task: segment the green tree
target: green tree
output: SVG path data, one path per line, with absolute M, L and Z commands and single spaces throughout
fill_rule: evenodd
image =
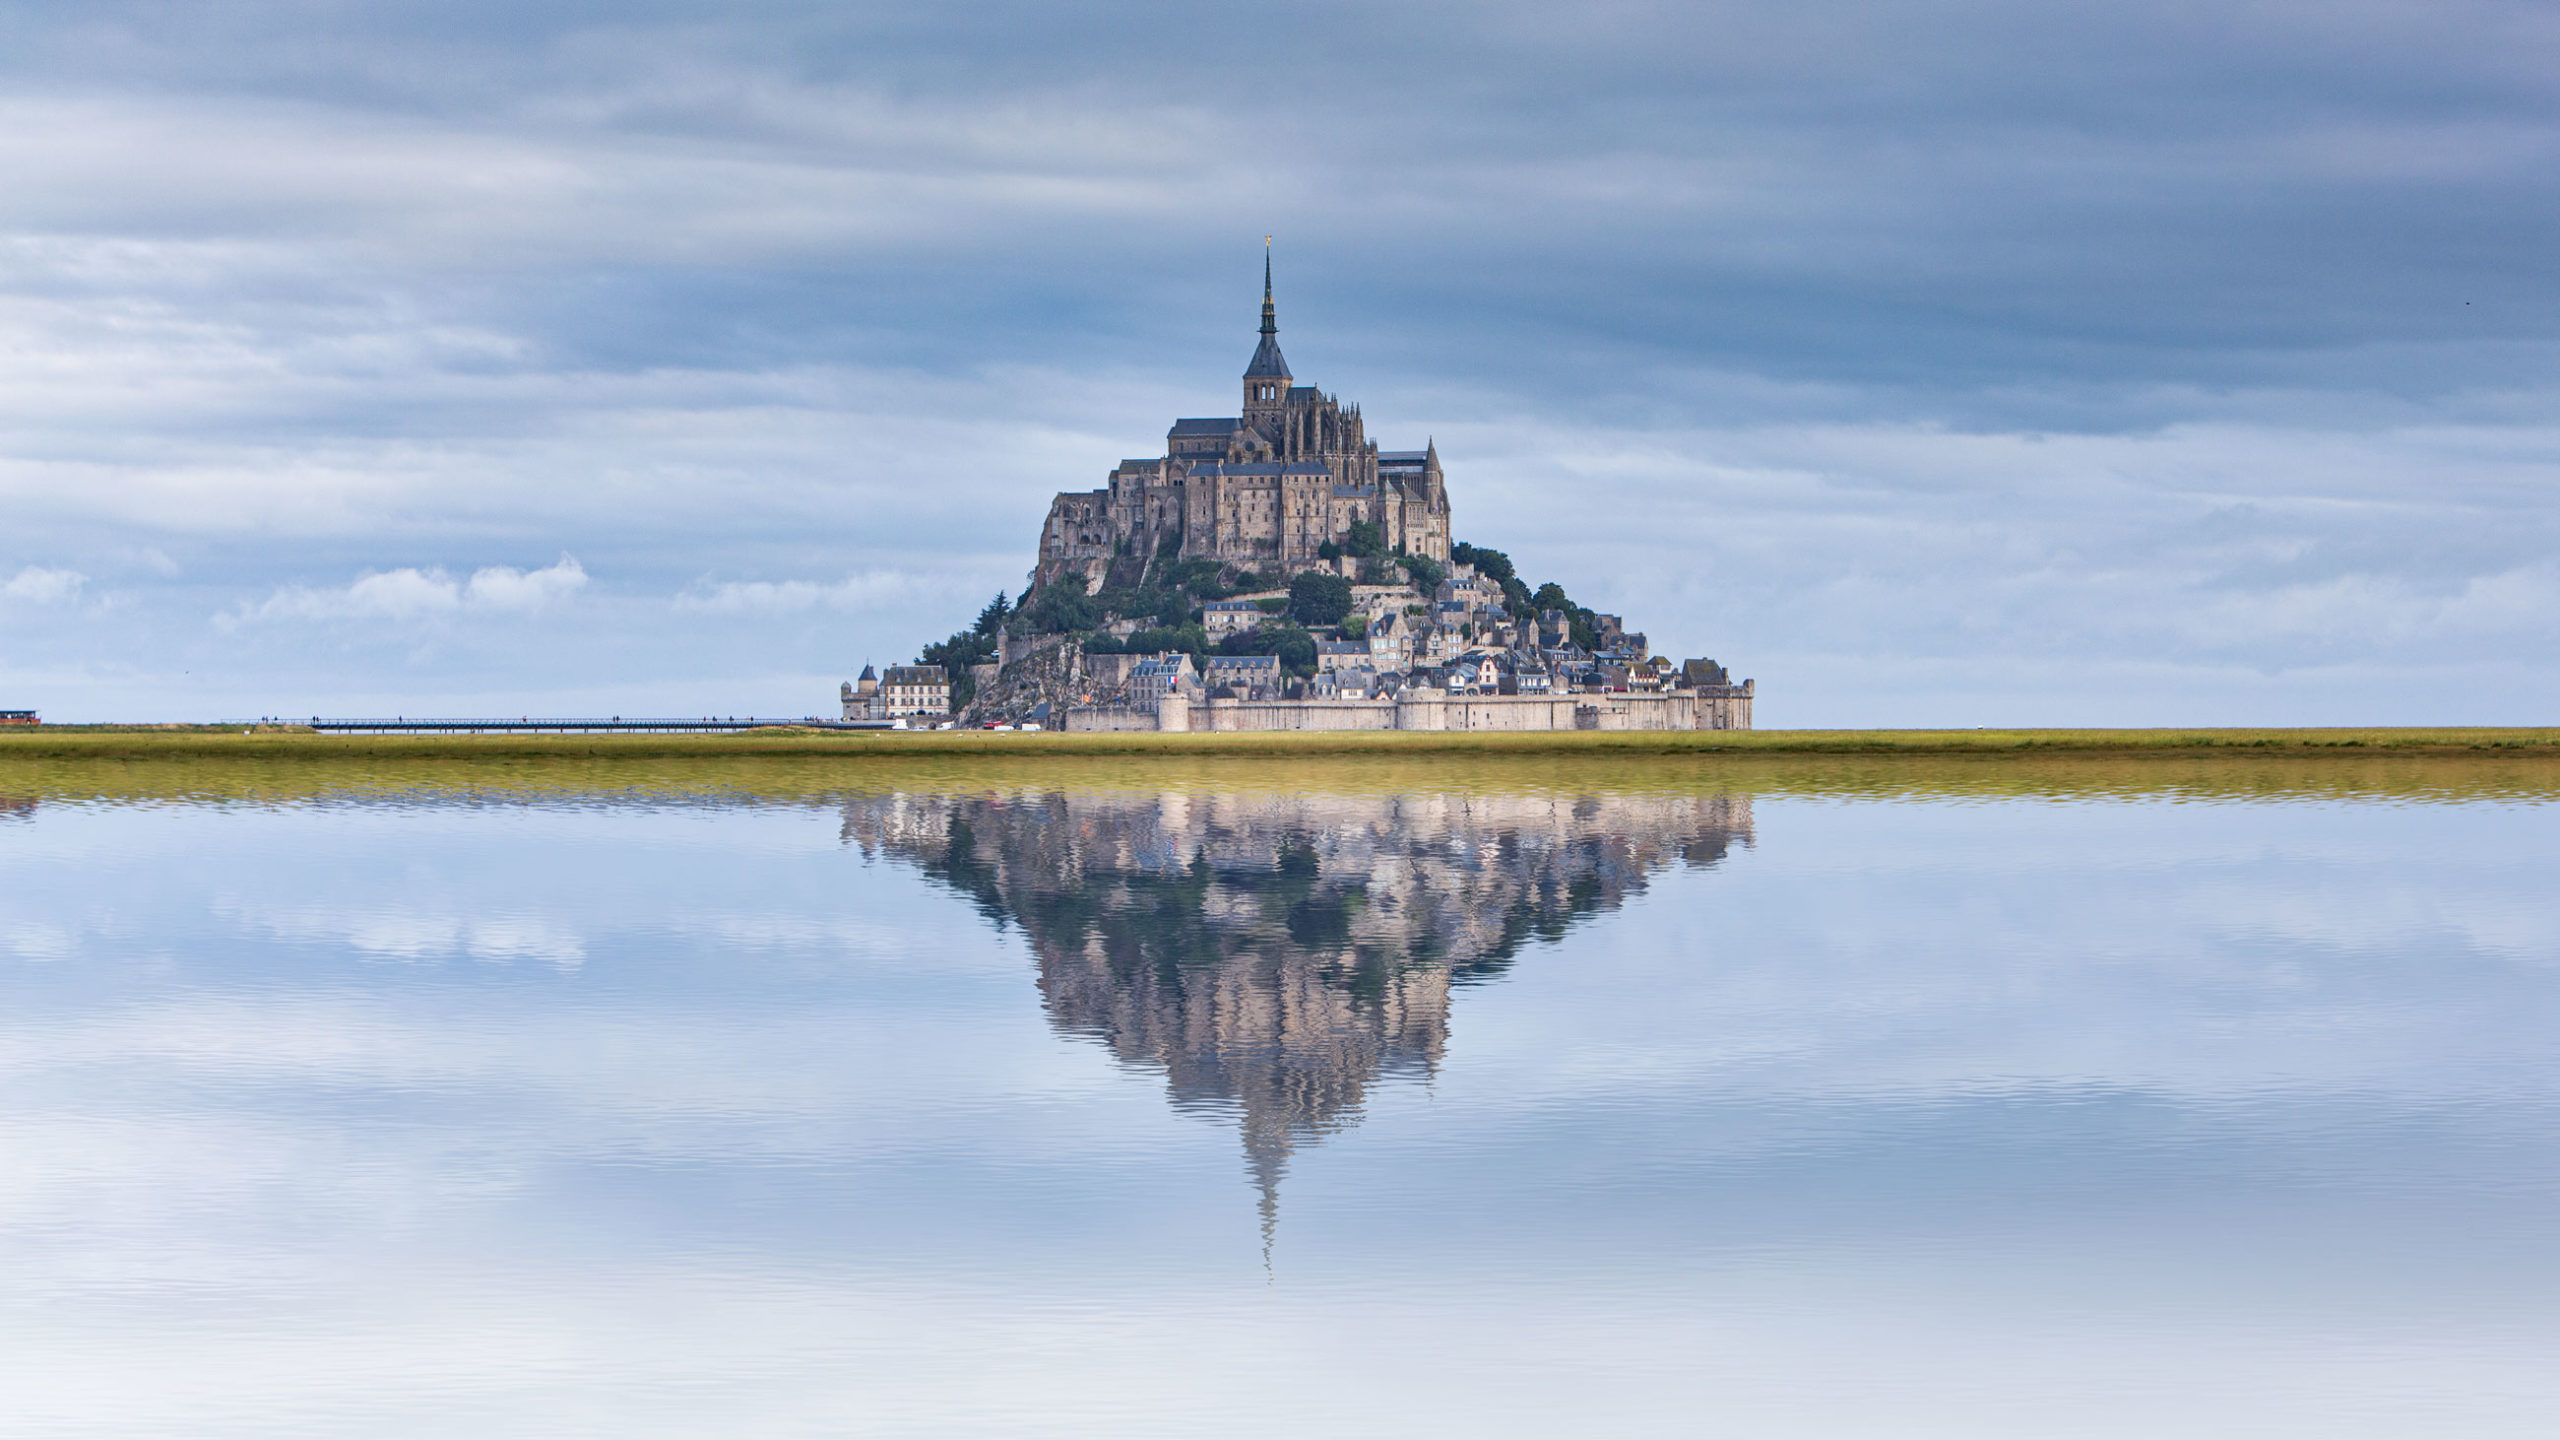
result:
M 974 633 L 980 636 L 992 636 L 1012 614 L 1012 608 L 1005 594 L 1000 590 L 978 616 L 973 627 Z
M 1158 653 L 1166 651 L 1181 651 L 1197 656 L 1206 652 L 1207 644 L 1204 629 L 1195 623 L 1176 626 L 1165 626 L 1138 631 L 1130 637 L 1127 646 L 1128 653 Z
M 1481 575 L 1500 585 L 1515 578 L 1515 570 L 1509 557 L 1504 552 L 1460 542 L 1452 546 L 1451 558 L 1454 563 L 1473 565 Z
M 1338 625 L 1350 609 L 1353 602 L 1352 583 L 1339 575 L 1315 571 L 1305 571 L 1292 578 L 1289 589 L 1289 615 L 1302 626 Z
M 1226 637 L 1217 647 L 1218 653 L 1230 655 L 1273 655 L 1279 658 L 1285 672 L 1302 677 L 1313 674 L 1316 652 L 1314 639 L 1307 631 L 1295 625 L 1282 622 L 1266 624 L 1255 629 Z
M 1354 520 L 1349 526 L 1346 539 L 1341 548 L 1342 552 L 1358 558 L 1379 558 L 1387 554 L 1382 527 L 1377 523 L 1365 520 Z
M 1092 629 L 1099 619 L 1099 607 L 1088 593 L 1085 579 L 1082 574 L 1070 573 L 1038 591 L 1018 611 L 1032 633 L 1056 634 Z
M 1412 582 L 1427 595 L 1435 590 L 1446 578 L 1447 572 L 1440 564 L 1428 557 L 1408 554 L 1397 557 L 1398 562 L 1404 569 Z
M 943 668 L 955 677 L 972 665 L 990 662 L 996 657 L 993 638 L 968 632 L 958 632 L 945 641 L 925 645 L 920 653 L 916 664 Z
M 920 652 L 917 663 L 942 669 L 951 684 L 951 706 L 955 714 L 966 707 L 974 697 L 976 680 L 971 666 L 995 659 L 995 642 L 991 636 L 964 631 L 956 633 L 947 640 L 926 645 Z
M 1539 586 L 1532 599 L 1532 605 L 1537 612 L 1556 610 L 1570 611 L 1575 608 L 1563 588 L 1555 582 L 1549 582 Z

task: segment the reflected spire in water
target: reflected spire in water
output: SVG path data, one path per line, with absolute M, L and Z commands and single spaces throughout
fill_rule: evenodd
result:
M 1266 1248 L 1276 1226 L 1279 1184 L 1296 1149 L 1356 1123 L 1371 1085 L 1389 1075 L 1430 1076 L 1446 1050 L 1452 989 L 1500 974 L 1530 941 L 1559 939 L 1576 920 L 1616 908 L 1669 864 L 1712 865 L 1753 835 L 1747 796 L 1236 796 L 1028 792 L 860 797 L 844 805 L 843 838 L 867 853 L 905 859 L 1027 935 L 1038 962 L 1041 999 L 1054 1028 L 1103 1043 L 1120 1062 L 1162 1074 L 1175 1107 L 1235 1121 L 1261 1208 Z

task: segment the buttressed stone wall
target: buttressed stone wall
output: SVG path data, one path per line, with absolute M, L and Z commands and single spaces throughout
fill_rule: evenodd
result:
M 1261 337 L 1242 378 L 1237 415 L 1178 419 L 1168 431 L 1163 455 L 1121 460 L 1102 489 L 1058 494 L 1043 526 L 1034 582 L 1044 586 L 1069 573 L 1083 574 L 1090 589 L 1136 582 L 1148 561 L 1169 547 L 1179 556 L 1285 572 L 1318 564 L 1321 545 L 1346 542 L 1356 521 L 1377 525 L 1387 547 L 1446 561 L 1452 536 L 1446 485 L 1436 448 L 1386 452 L 1368 437 L 1360 408 L 1294 381 L 1277 341 L 1276 314 L 1267 266 Z

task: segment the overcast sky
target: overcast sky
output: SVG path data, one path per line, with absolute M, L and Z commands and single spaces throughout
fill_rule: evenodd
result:
M 901 661 L 1024 580 L 1049 497 L 1160 448 L 1172 417 L 1231 412 L 1257 319 L 1262 235 L 1276 234 L 1282 340 L 1299 378 L 1358 402 L 1389 449 L 1438 441 L 1460 534 L 1648 632 L 1659 651 L 1714 657 L 1761 682 L 1763 725 L 2549 722 L 2560 707 L 2560 6 L 2528 3 L 1838 3 L 1097 5 L 328 0 L 0 2 L 0 701 L 64 720 L 386 712 L 814 713 L 864 661 Z

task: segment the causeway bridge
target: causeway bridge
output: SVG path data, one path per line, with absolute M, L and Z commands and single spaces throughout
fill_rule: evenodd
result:
M 831 730 L 884 730 L 900 728 L 887 721 L 722 716 L 704 717 L 565 717 L 473 718 L 396 716 L 387 718 L 336 718 L 312 717 L 304 722 L 278 717 L 262 722 L 224 722 L 301 724 L 323 733 L 428 734 L 484 734 L 729 733 L 776 727 Z

